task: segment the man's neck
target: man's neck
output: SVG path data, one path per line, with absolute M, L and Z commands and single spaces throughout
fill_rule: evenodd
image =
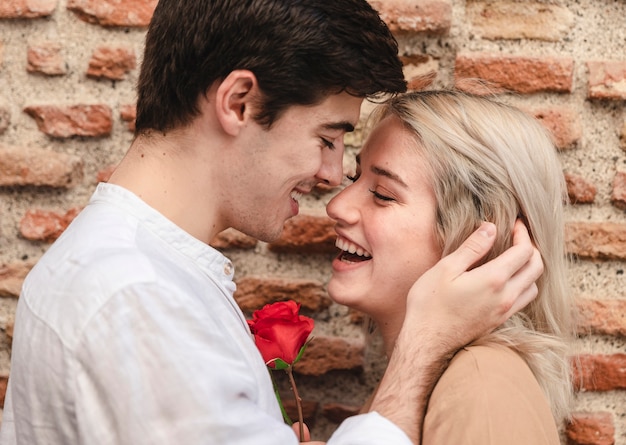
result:
M 149 205 L 196 238 L 208 244 L 218 232 L 226 228 L 221 226 L 218 221 L 218 204 L 213 201 L 214 197 L 210 192 L 211 172 L 208 165 L 204 165 L 201 159 L 193 158 L 193 147 L 183 147 L 179 139 L 173 137 L 157 136 L 144 137 L 139 136 L 133 143 L 127 153 L 110 178 L 109 182 L 123 187 L 134 193 Z

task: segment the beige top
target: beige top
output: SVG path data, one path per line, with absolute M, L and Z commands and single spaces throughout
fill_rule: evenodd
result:
M 430 398 L 423 429 L 423 445 L 455 444 L 472 445 L 559 445 L 560 441 L 556 425 L 546 398 L 528 365 L 517 353 L 503 346 L 490 345 L 467 347 L 455 355 L 448 368 L 438 382 Z

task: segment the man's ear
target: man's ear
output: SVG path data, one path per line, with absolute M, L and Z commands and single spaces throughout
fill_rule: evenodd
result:
M 215 106 L 216 116 L 222 127 L 227 134 L 236 135 L 239 131 L 252 117 L 252 112 L 254 108 L 254 100 L 258 97 L 259 91 L 256 76 L 250 70 L 234 70 L 220 83 L 217 89 L 215 99 Z

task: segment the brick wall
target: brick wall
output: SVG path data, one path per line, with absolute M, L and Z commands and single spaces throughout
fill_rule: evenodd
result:
M 578 395 L 574 422 L 563 429 L 563 444 L 626 445 L 626 155 L 626 2 L 609 0 L 575 0 L 496 2 L 449 0 L 371 0 L 399 39 L 407 78 L 414 89 L 423 85 L 415 79 L 421 74 L 431 74 L 433 86 L 464 85 L 464 78 L 485 78 L 502 91 L 502 98 L 530 111 L 554 132 L 572 203 L 567 216 L 568 250 L 576 258 L 569 276 L 581 315 L 580 337 L 575 357 Z M 10 368 L 10 346 L 14 312 L 21 282 L 33 264 L 85 204 L 98 181 L 105 180 L 130 143 L 134 118 L 135 84 L 142 51 L 142 39 L 156 0 L 1 0 L 0 11 L 0 405 Z M 306 313 L 316 318 L 315 339 L 297 370 L 307 418 L 317 438 L 324 439 L 341 419 L 357 411 L 385 366 L 375 347 L 364 347 L 359 315 L 331 303 L 324 289 L 334 248 L 332 228 L 322 209 L 335 190 L 321 187 L 302 204 L 302 215 L 288 222 L 281 240 L 269 245 L 228 230 L 212 242 L 236 262 L 239 304 L 248 312 L 267 302 L 291 297 L 301 302 Z M 348 137 L 347 167 L 362 140 L 359 130 Z M 287 397 L 288 384 L 279 382 Z

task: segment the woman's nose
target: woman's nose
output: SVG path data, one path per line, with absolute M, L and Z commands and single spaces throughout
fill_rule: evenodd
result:
M 354 185 L 349 185 L 332 198 L 326 207 L 326 211 L 329 217 L 339 222 L 343 222 L 347 224 L 354 224 L 358 219 L 358 213 L 357 206 L 351 196 L 351 189 Z

